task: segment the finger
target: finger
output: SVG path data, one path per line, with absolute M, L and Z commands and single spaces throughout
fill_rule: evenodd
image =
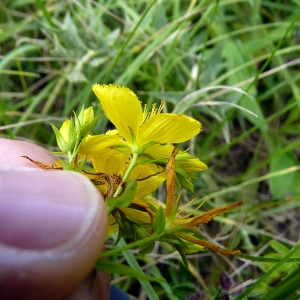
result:
M 28 156 L 34 159 L 45 163 L 52 164 L 56 160 L 54 156 L 49 153 L 49 151 L 42 147 L 28 142 L 22 141 L 12 140 L 0 138 L 0 166 L 4 167 L 5 166 L 19 166 L 38 167 L 33 163 L 21 156 Z
M 87 277 L 103 247 L 106 233 L 107 218 L 103 200 L 98 192 L 88 179 L 76 172 L 32 170 L 13 170 L 0 172 L 0 294 L 6 299 L 59 299 L 73 290 L 80 289 L 80 283 L 88 281 Z M 18 155 L 31 155 L 32 152 L 24 153 L 22 151 L 33 151 L 36 160 L 47 158 L 50 164 L 53 160 L 43 148 L 24 142 L 9 141 L 0 139 L 1 166 L 3 162 L 3 152 L 6 151 L 4 162 L 8 165 L 12 160 L 15 165 L 30 165 L 30 163 L 19 160 Z M 108 277 L 97 274 L 94 287 L 98 287 L 96 291 L 88 289 L 90 295 L 102 294 L 102 299 L 108 298 Z
M 110 278 L 107 273 L 104 273 L 94 270 L 86 277 L 86 279 L 79 284 L 75 289 L 73 289 L 71 293 L 65 296 L 64 296 L 62 300 L 98 300 L 109 299 L 110 282 Z

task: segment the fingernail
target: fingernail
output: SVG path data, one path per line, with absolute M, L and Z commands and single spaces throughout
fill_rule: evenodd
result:
M 0 243 L 10 247 L 32 250 L 42 250 L 65 246 L 69 245 L 70 247 L 84 237 L 91 226 L 98 213 L 98 209 L 103 209 L 102 200 L 100 195 L 90 181 L 85 177 L 78 173 L 67 171 L 54 171 L 32 170 L 23 171 L 11 170 L 9 171 L 0 171 Z

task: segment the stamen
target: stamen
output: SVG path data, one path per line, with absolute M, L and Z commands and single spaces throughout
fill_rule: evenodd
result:
M 152 103 L 152 108 L 149 118 L 153 116 L 155 114 L 156 114 L 157 111 L 156 104 L 155 102 L 153 105 Z
M 161 101 L 160 105 L 157 109 L 156 104 L 157 103 L 152 104 L 152 108 L 150 112 L 149 112 L 146 104 L 144 105 L 143 114 L 143 123 L 144 123 L 150 118 L 154 115 L 157 114 L 161 113 L 161 112 L 165 106 L 165 101 Z
M 158 112 L 156 113 L 161 113 L 161 112 L 164 108 L 166 104 L 166 102 L 162 100 L 158 109 Z
M 149 116 L 150 113 L 148 111 L 147 104 L 144 105 L 143 114 L 143 123 L 147 121 L 146 120 L 150 117 Z

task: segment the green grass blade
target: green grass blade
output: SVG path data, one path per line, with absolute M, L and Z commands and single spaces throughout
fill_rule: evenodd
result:
M 139 264 L 131 251 L 127 250 L 122 252 L 127 262 L 132 269 L 138 272 L 143 272 Z M 140 284 L 150 300 L 159 300 L 159 298 L 156 293 L 149 281 L 141 280 L 139 280 Z M 122 247 L 126 246 L 126 244 L 122 238 L 119 243 L 119 246 Z
M 274 272 L 278 269 L 285 263 L 286 263 L 288 259 L 295 255 L 299 255 L 300 253 L 300 244 L 299 244 L 293 248 L 285 257 L 276 264 L 268 271 L 263 275 L 253 284 L 249 287 L 237 297 L 236 296 L 235 300 L 241 300 L 246 299 L 246 297 L 250 295 L 250 293 L 256 289 L 259 285 L 263 283 L 265 279 L 266 279 Z M 282 293 L 288 293 L 290 292 L 285 289 L 289 287 L 294 287 L 295 282 L 289 278 L 288 280 L 284 282 L 283 286 L 281 286 L 279 291 Z M 264 299 L 268 299 L 269 300 L 274 299 L 276 298 L 262 298 Z M 274 294 L 271 296 L 274 297 Z M 277 299 L 281 299 L 279 298 L 281 297 L 277 298 Z

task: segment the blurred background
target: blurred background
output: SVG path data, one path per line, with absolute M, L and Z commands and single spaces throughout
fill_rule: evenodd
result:
M 245 299 L 272 299 L 266 296 L 287 282 L 286 299 L 299 299 L 297 285 L 289 279 L 300 272 L 299 259 L 279 264 L 298 242 L 300 229 L 300 165 L 300 87 L 300 0 L 277 0 L 273 1 L 247 0 L 191 1 L 185 0 L 110 0 L 66 0 L 2 0 L 0 4 L 0 137 L 32 141 L 53 151 L 57 149 L 50 123 L 58 126 L 83 106 L 94 105 L 97 115 L 103 112 L 91 89 L 92 83 L 115 83 L 127 86 L 137 94 L 142 102 L 150 105 L 165 100 L 168 112 L 185 113 L 199 120 L 203 125 L 203 132 L 189 144 L 181 145 L 208 165 L 209 169 L 201 174 L 195 184 L 195 194 L 184 193 L 184 200 L 188 201 L 197 196 L 201 198 L 210 195 L 209 201 L 200 209 L 204 210 L 244 200 L 244 207 L 223 215 L 201 228 L 200 232 L 205 238 L 230 249 L 241 249 L 243 256 L 227 259 L 209 251 L 190 256 L 190 271 L 185 270 L 177 253 L 165 246 L 158 245 L 149 257 L 137 256 L 145 271 L 154 276 L 165 276 L 167 283 L 152 283 L 160 299 L 235 299 L 235 295 L 220 283 L 220 273 L 225 271 L 232 282 L 244 283 L 242 289 L 255 282 Z M 113 282 L 131 295 L 133 299 L 147 299 L 137 280 L 113 275 Z M 110 125 L 103 116 L 95 127 L 94 133 L 103 133 Z

